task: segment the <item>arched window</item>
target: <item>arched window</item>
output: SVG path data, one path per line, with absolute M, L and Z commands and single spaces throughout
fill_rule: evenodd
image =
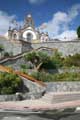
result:
M 33 36 L 31 33 L 28 33 L 27 36 L 27 40 L 30 41 L 32 40 Z

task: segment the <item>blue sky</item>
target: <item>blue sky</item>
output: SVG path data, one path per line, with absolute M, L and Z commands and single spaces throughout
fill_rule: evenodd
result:
M 62 36 L 66 37 L 66 35 L 73 35 L 70 37 L 76 36 L 75 30 L 80 24 L 80 0 L 0 0 L 0 34 L 4 34 L 7 30 L 9 26 L 11 20 L 13 19 L 17 19 L 18 23 L 22 23 L 24 19 L 24 18 L 27 14 L 31 13 L 34 19 L 36 27 L 43 31 L 48 32 L 51 37 L 57 37 L 62 35 Z

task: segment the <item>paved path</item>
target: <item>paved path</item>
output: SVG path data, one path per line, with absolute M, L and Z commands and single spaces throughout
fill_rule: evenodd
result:
M 5 109 L 20 110 L 49 110 L 60 109 L 71 108 L 75 108 L 80 106 L 80 92 L 75 92 L 73 93 L 53 93 L 55 94 L 51 93 L 48 93 L 44 95 L 41 99 L 33 100 L 15 101 L 17 102 L 0 102 L 0 109 Z

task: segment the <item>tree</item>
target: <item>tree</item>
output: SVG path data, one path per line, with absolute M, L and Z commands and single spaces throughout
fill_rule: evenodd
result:
M 77 33 L 79 39 L 80 37 L 80 26 L 77 28 Z
M 39 70 L 39 69 L 43 63 L 46 63 L 50 58 L 46 53 L 42 52 L 33 52 L 35 51 L 31 52 L 27 54 L 24 56 L 26 60 L 31 62 L 34 66 L 35 69 L 38 70 Z

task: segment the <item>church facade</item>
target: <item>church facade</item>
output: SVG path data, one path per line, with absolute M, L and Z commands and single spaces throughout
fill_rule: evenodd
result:
M 49 53 L 53 52 L 54 50 L 58 50 L 60 52 L 65 56 L 72 55 L 78 53 L 80 54 L 80 39 L 78 39 L 71 41 L 63 41 L 50 39 L 48 33 L 41 33 L 38 29 L 37 31 L 34 23 L 34 20 L 33 20 L 31 15 L 27 15 L 27 17 L 25 18 L 23 26 L 19 27 L 19 29 L 16 28 L 14 29 L 10 27 L 9 26 L 8 34 L 7 38 L 6 36 L 0 36 L 0 46 L 1 44 L 4 48 L 4 53 L 6 52 L 14 56 L 17 55 L 27 52 L 34 50 L 47 51 Z
M 30 14 L 28 15 L 27 16 L 24 21 L 24 25 L 17 30 L 18 29 L 13 29 L 10 27 L 9 26 L 8 34 L 8 38 L 11 40 L 22 40 L 28 42 L 44 42 L 49 41 L 49 37 L 48 33 L 40 33 L 40 31 L 38 30 L 36 30 L 34 22 L 34 20 L 33 20 L 31 15 Z

